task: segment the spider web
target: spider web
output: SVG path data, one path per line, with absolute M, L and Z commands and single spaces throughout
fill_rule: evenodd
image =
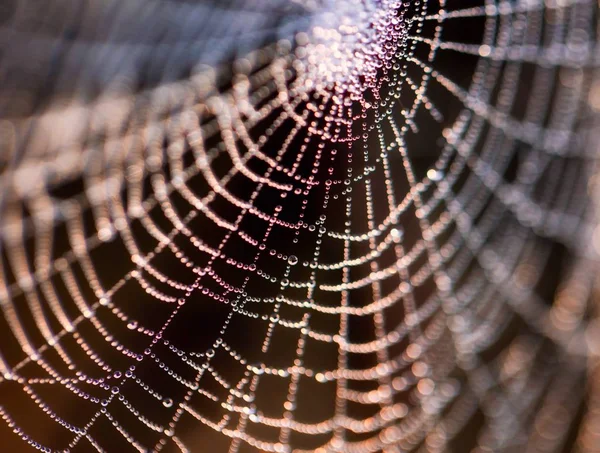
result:
M 247 451 L 289 452 L 597 451 L 600 439 L 596 278 L 598 239 L 595 117 L 600 106 L 596 3 L 590 0 L 536 1 L 332 1 L 128 2 L 91 2 L 84 8 L 68 0 L 45 6 L 9 1 L 0 14 L 3 56 L 0 264 L 0 411 L 6 451 Z

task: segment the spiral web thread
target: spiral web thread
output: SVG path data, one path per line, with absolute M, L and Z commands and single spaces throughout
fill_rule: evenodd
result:
M 593 1 L 523 2 L 383 1 L 296 2 L 311 12 L 306 31 L 236 58 L 229 69 L 202 64 L 191 76 L 137 92 L 118 89 L 87 104 L 67 103 L 27 116 L 2 119 L 2 207 L 0 297 L 2 310 L 0 414 L 21 448 L 79 451 L 310 451 L 323 452 L 478 451 L 597 451 L 600 440 L 595 291 L 596 267 L 594 117 L 600 106 L 597 6 Z M 479 26 L 478 42 L 452 41 L 452 32 Z M 166 8 L 195 8 L 173 3 Z

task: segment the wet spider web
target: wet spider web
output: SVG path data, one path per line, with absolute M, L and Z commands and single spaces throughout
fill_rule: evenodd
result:
M 596 3 L 588 0 L 543 1 L 448 1 L 146 2 L 133 0 L 117 2 L 61 2 L 43 7 L 32 2 L 10 2 L 1 11 L 2 66 L 0 284 L 0 393 L 1 435 L 7 451 L 144 451 L 275 452 L 596 451 L 600 442 L 596 279 L 597 267 L 595 118 L 600 105 Z

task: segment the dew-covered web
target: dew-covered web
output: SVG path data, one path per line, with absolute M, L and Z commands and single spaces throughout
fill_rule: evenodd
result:
M 596 452 L 600 443 L 600 385 L 596 275 L 600 233 L 596 232 L 597 153 L 594 127 L 600 103 L 597 3 L 591 0 L 457 1 L 334 0 L 187 2 L 147 0 L 26 2 L 0 5 L 1 64 L 0 117 L 0 402 L 2 451 L 41 451 L 354 452 Z

